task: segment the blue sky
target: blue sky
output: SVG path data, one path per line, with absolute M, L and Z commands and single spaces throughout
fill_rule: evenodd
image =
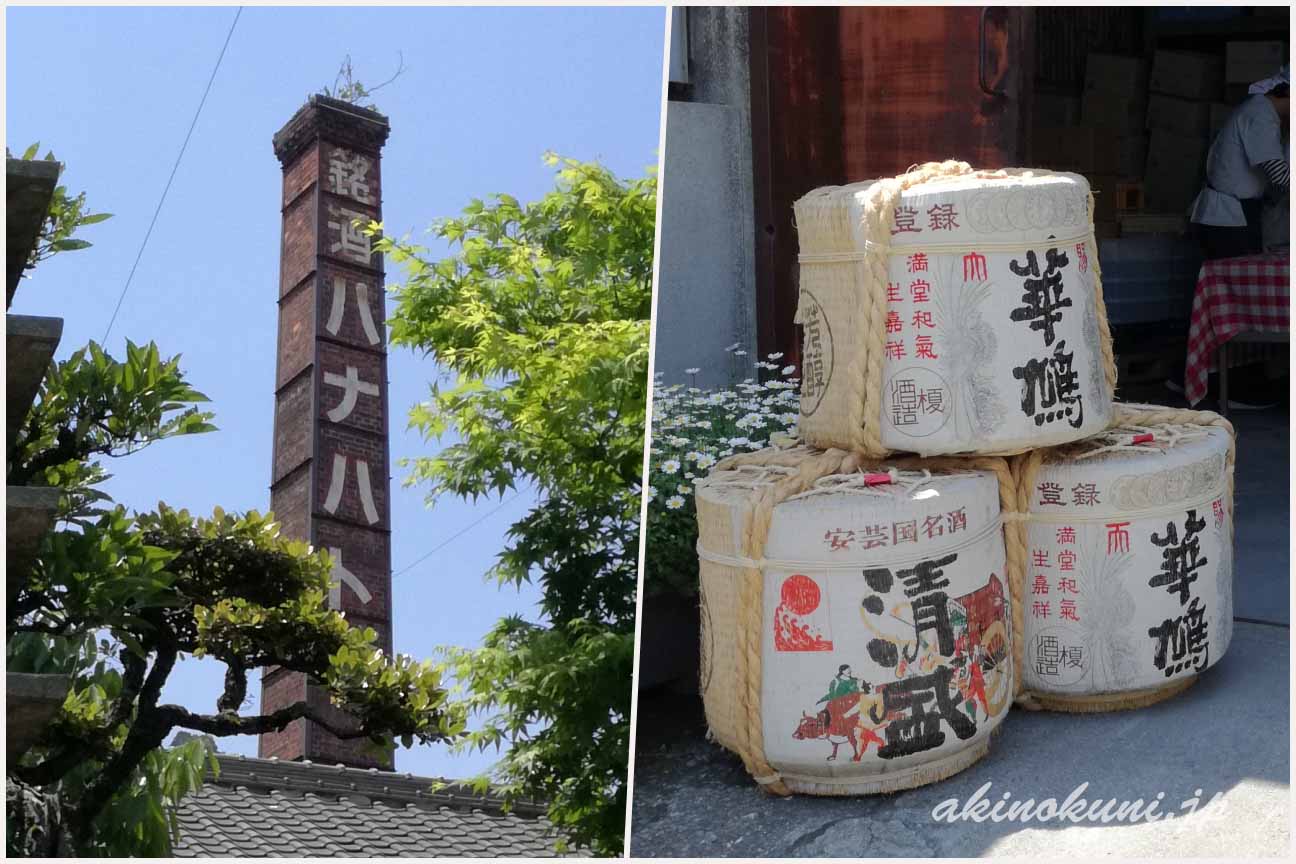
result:
M 158 500 L 199 511 L 268 509 L 279 257 L 281 172 L 270 139 L 312 92 L 331 85 L 342 58 L 350 53 L 357 77 L 370 85 L 390 77 L 402 51 L 406 72 L 374 97 L 393 127 L 383 158 L 384 214 L 388 232 L 432 241 L 422 232 L 433 218 L 455 214 L 473 197 L 501 191 L 532 201 L 553 186 L 542 152 L 602 161 L 621 176 L 640 176 L 657 161 L 664 9 L 589 9 L 271 8 L 245 8 L 153 234 L 106 345 L 113 354 L 124 355 L 124 340 L 157 341 L 165 357 L 180 352 L 189 381 L 211 398 L 220 432 L 162 443 L 110 465 L 109 493 L 131 509 L 152 509 Z M 90 209 L 116 215 L 80 234 L 95 246 L 46 261 L 19 290 L 11 312 L 64 317 L 60 359 L 104 332 L 232 19 L 233 8 L 10 8 L 7 13 L 6 141 L 15 152 L 38 140 L 68 166 L 62 178 L 71 192 L 86 190 Z M 483 580 L 511 522 L 525 514 L 531 497 L 524 493 L 393 583 L 395 649 L 421 657 L 443 644 L 472 645 L 505 613 L 533 614 L 537 591 L 504 589 Z M 495 498 L 472 504 L 445 497 L 428 510 L 422 488 L 401 486 L 400 457 L 432 453 L 435 448 L 404 428 L 407 408 L 425 397 L 436 366 L 404 348 L 390 353 L 393 569 L 398 571 L 500 504 Z M 398 770 L 459 778 L 486 769 L 495 754 L 454 755 L 437 745 L 397 753 Z M 179 666 L 163 698 L 212 712 L 224 667 L 191 660 Z M 255 738 L 224 738 L 221 749 L 255 755 Z

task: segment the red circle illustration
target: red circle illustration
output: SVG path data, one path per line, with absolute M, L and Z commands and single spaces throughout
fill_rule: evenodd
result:
M 820 600 L 820 588 L 811 578 L 800 574 L 794 574 L 786 579 L 781 587 L 781 597 L 782 603 L 797 615 L 806 615 L 812 612 L 818 607 Z

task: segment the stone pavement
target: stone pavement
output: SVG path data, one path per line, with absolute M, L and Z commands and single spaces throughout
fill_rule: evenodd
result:
M 1229 857 L 1287 856 L 1290 842 L 1289 747 L 1289 430 L 1286 406 L 1265 412 L 1239 412 L 1232 418 L 1239 434 L 1236 476 L 1235 632 L 1228 654 L 1192 687 L 1164 703 L 1137 711 L 1082 715 L 1012 710 L 1001 726 L 988 756 L 961 774 L 937 784 L 890 795 L 859 798 L 772 798 L 758 791 L 736 756 L 707 741 L 699 697 L 674 695 L 661 688 L 641 693 L 634 783 L 631 852 L 636 857 L 845 857 L 1034 855 L 1038 856 Z M 1169 820 L 1139 823 L 936 821 L 931 812 L 942 801 L 956 798 L 961 806 L 986 783 L 992 784 L 984 794 L 993 804 L 1006 792 L 1012 802 L 1053 798 L 1061 803 L 1086 781 L 1085 800 L 1148 801 L 1163 793 L 1157 810 L 1178 813 Z M 1182 805 L 1201 790 L 1195 813 Z
M 1227 857 L 1286 856 L 1289 844 L 1289 696 L 1288 629 L 1277 626 L 1237 623 L 1229 653 L 1191 688 L 1164 703 L 1137 711 L 1084 715 L 1012 710 L 984 760 L 944 782 L 890 795 L 859 798 L 774 798 L 759 791 L 736 756 L 705 740 L 700 701 L 695 697 L 644 696 L 641 704 L 634 786 L 631 852 L 634 857 L 892 857 L 966 857 L 992 855 L 1214 856 Z M 937 822 L 931 813 L 938 803 L 954 797 L 961 805 L 988 781 L 991 803 L 1008 791 L 1011 802 L 1054 797 L 1060 804 L 1084 781 L 1086 800 L 1149 801 L 1164 792 L 1159 812 L 1186 810 L 1181 804 L 1202 789 L 1201 804 L 1189 815 L 1144 824 Z

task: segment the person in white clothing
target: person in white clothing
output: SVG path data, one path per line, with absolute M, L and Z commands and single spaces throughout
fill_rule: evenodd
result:
M 1248 98 L 1234 109 L 1212 143 L 1207 160 L 1205 185 L 1192 205 L 1190 217 L 1207 260 L 1258 253 L 1263 247 L 1261 231 L 1262 213 L 1266 197 L 1276 201 L 1285 198 L 1289 184 L 1289 167 L 1282 129 L 1289 112 L 1289 69 L 1284 65 L 1275 75 L 1251 85 Z

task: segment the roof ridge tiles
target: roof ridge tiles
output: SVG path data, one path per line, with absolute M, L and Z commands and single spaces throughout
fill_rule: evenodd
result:
M 499 794 L 480 794 L 465 784 L 442 778 L 420 777 L 407 772 L 401 773 L 301 761 L 256 758 L 240 754 L 217 754 L 216 756 L 220 771 L 212 782 L 219 785 L 264 793 L 274 790 L 312 791 L 321 795 L 361 795 L 385 803 L 412 803 L 423 807 L 446 806 L 457 809 L 502 815 L 506 813 L 522 818 L 542 817 L 546 809 L 536 802 L 524 800 L 508 805 Z M 433 784 L 447 784 L 433 792 Z

